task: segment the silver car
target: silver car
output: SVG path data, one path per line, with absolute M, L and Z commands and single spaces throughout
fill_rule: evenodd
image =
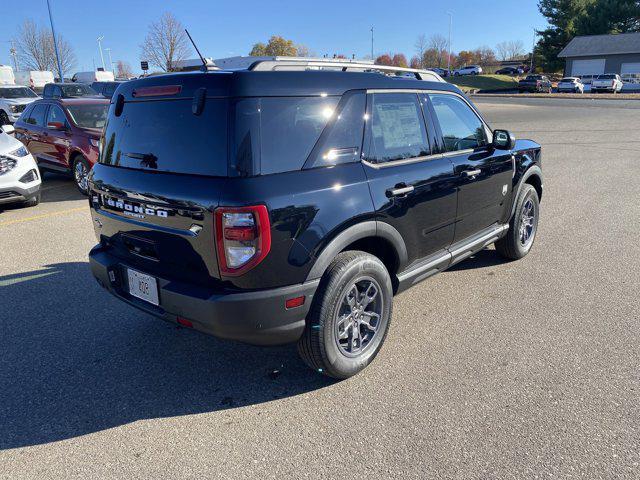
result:
M 557 86 L 557 91 L 560 93 L 564 92 L 575 93 L 584 93 L 584 85 L 581 80 L 577 77 L 566 77 L 561 79 Z

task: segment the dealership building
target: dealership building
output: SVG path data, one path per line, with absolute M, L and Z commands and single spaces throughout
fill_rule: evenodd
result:
M 566 59 L 565 76 L 589 76 L 607 73 L 616 73 L 620 75 L 625 83 L 640 84 L 640 33 L 628 33 L 624 34 L 581 36 L 573 38 L 569 44 L 560 52 L 559 57 Z

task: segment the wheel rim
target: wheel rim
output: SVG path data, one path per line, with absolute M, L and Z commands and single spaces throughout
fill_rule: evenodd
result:
M 534 239 L 537 226 L 536 217 L 537 213 L 535 204 L 531 198 L 528 198 L 524 204 L 521 211 L 519 231 L 519 240 L 521 245 L 525 248 L 529 248 L 531 245 Z
M 343 296 L 336 312 L 335 327 L 334 332 L 337 345 L 342 354 L 348 357 L 357 357 L 367 350 L 373 343 L 381 328 L 383 306 L 382 289 L 376 280 L 370 277 L 363 277 L 350 284 Z
M 78 161 L 75 166 L 74 173 L 76 182 L 78 186 L 81 190 L 86 191 L 87 189 L 87 183 L 88 171 L 85 165 L 82 161 Z

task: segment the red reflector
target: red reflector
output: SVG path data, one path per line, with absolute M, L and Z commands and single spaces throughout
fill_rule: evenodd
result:
M 167 86 L 158 86 L 138 88 L 133 90 L 132 95 L 134 97 L 164 96 L 169 95 L 174 95 L 180 93 L 181 89 L 181 85 L 171 85 Z
M 290 299 L 286 300 L 285 305 L 286 309 L 289 309 L 298 307 L 303 305 L 305 301 L 305 296 L 300 296 Z
M 256 235 L 255 228 L 253 227 L 230 227 L 224 229 L 224 235 L 225 239 L 229 240 L 240 241 L 251 241 L 255 239 Z
M 177 323 L 185 327 L 192 328 L 193 328 L 193 323 L 190 321 L 181 317 L 177 317 Z

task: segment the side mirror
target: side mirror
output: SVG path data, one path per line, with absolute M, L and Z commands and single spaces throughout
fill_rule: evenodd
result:
M 514 136 L 510 132 L 506 130 L 500 130 L 498 129 L 493 132 L 493 140 L 492 144 L 495 149 L 506 150 L 511 150 L 515 148 L 516 141 Z
M 15 130 L 14 126 L 10 125 L 3 125 L 1 128 L 5 134 L 12 134 L 16 131 Z
M 60 131 L 65 130 L 65 126 L 64 123 L 60 122 L 48 122 L 47 127 L 48 129 Z

